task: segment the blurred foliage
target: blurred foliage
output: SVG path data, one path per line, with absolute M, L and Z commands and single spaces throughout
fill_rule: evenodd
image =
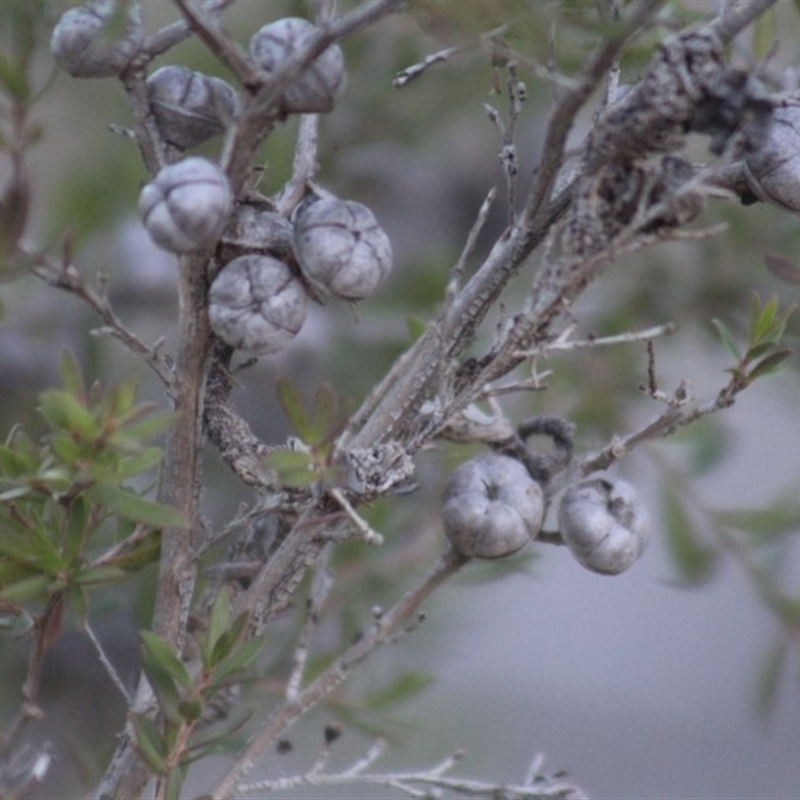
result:
M 20 428 L 13 428 L 0 452 L 0 599 L 32 615 L 35 600 L 44 603 L 46 609 L 56 602 L 60 607 L 67 602 L 83 620 L 88 612 L 88 592 L 124 577 L 159 558 L 158 533 L 162 527 L 184 524 L 181 518 L 170 508 L 147 499 L 128 485 L 131 480 L 152 472 L 162 459 L 161 449 L 143 443 L 165 431 L 174 417 L 169 413 L 153 413 L 153 407 L 136 403 L 134 386 L 130 380 L 103 391 L 98 383 L 87 390 L 72 356 L 65 354 L 62 361 L 62 388 L 47 390 L 40 396 L 39 411 L 50 429 L 38 442 Z M 110 523 L 117 521 L 116 537 Z

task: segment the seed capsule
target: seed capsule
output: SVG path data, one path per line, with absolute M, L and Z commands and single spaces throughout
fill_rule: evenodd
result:
M 274 353 L 289 344 L 301 329 L 306 315 L 307 297 L 299 281 L 295 278 L 286 264 L 268 256 L 250 255 L 236 258 L 225 266 L 211 285 L 209 296 L 209 315 L 212 328 L 221 339 L 237 349 L 258 354 Z
M 281 99 L 281 109 L 288 113 L 322 113 L 332 111 L 336 97 L 344 87 L 345 81 L 344 57 L 340 47 L 335 44 L 330 46 L 307 67 L 284 89 Z M 290 17 L 265 25 L 252 36 L 250 43 L 250 53 L 259 66 L 268 74 L 274 73 L 303 48 L 316 29 L 314 25 L 302 18 Z
M 745 157 L 745 173 L 748 185 L 753 193 L 762 200 L 795 212 L 800 211 L 800 106 L 788 106 L 774 109 L 772 116 L 772 123 L 765 141 L 759 149 Z
M 593 479 L 574 485 L 568 489 L 561 500 L 558 517 L 561 536 L 576 559 L 588 569 L 603 574 L 618 574 L 629 568 L 642 554 L 647 544 L 647 516 L 635 491 L 630 485 L 622 481 L 611 482 L 604 479 Z
M 141 9 L 138 2 L 119 3 L 114 0 L 95 0 L 84 5 L 73 8 L 63 14 L 54 29 L 51 38 L 51 50 L 58 64 L 70 74 L 76 77 L 107 77 L 119 75 L 132 61 L 139 51 L 144 41 L 145 33 L 141 17 Z
M 513 554 L 538 535 L 542 524 L 544 509 L 542 490 L 520 462 L 510 457 L 490 453 L 462 464 L 451 475 L 445 487 L 442 516 L 445 532 L 452 545 L 465 556 L 480 558 L 498 558 Z
M 313 285 L 326 292 L 344 299 L 359 300 L 371 295 L 391 270 L 392 252 L 390 240 L 369 209 L 360 203 L 332 198 L 324 198 L 300 208 L 295 221 L 295 251 L 303 272 Z
M 151 109 L 160 133 L 165 140 L 180 148 L 190 148 L 224 132 L 226 123 L 235 115 L 237 101 L 236 94 L 233 88 L 223 80 L 179 66 L 161 67 L 149 76 L 146 83 Z
M 232 206 L 232 197 L 226 175 L 217 164 L 201 157 L 189 157 L 161 169 L 152 181 L 143 188 L 139 201 L 139 212 L 145 226 L 154 241 L 164 249 L 178 253 L 190 252 L 201 249 L 218 238 L 228 219 Z

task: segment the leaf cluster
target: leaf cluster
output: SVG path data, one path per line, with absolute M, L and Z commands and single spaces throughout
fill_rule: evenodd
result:
M 104 390 L 98 383 L 87 390 L 73 357 L 65 353 L 61 367 L 62 387 L 46 390 L 40 395 L 38 409 L 47 426 L 47 432 L 37 440 L 20 428 L 13 429 L 0 451 L 0 599 L 16 604 L 44 600 L 64 591 L 82 614 L 86 612 L 88 591 L 116 580 L 158 557 L 160 528 L 181 525 L 184 521 L 173 509 L 148 499 L 128 483 L 133 479 L 140 479 L 161 463 L 162 449 L 145 443 L 166 431 L 174 416 L 169 413 L 153 414 L 151 405 L 137 403 L 134 383 L 125 380 Z M 117 522 L 117 533 L 122 542 L 108 548 L 106 533 L 112 520 Z
M 797 306 L 793 305 L 781 310 L 776 296 L 765 302 L 755 294 L 751 302 L 747 342 L 743 349 L 737 342 L 729 327 L 719 319 L 711 320 L 721 342 L 736 361 L 735 365 L 726 370 L 731 374 L 738 389 L 746 388 L 755 380 L 766 375 L 775 373 L 791 354 L 789 349 L 779 346 L 787 324 Z
M 224 748 L 226 740 L 247 722 L 251 714 L 246 710 L 241 711 L 220 729 L 208 730 L 207 711 L 209 704 L 227 688 L 259 677 L 253 667 L 263 645 L 263 637 L 245 638 L 248 616 L 245 612 L 231 619 L 230 595 L 224 588 L 216 597 L 205 629 L 196 635 L 196 643 L 200 656 L 199 670 L 191 671 L 168 642 L 153 632 L 142 631 L 141 636 L 144 671 L 157 699 L 163 720 L 162 726 L 145 714 L 134 714 L 131 718 L 136 735 L 136 745 L 138 752 L 156 774 L 167 781 L 167 797 L 177 796 L 188 766 L 197 759 Z

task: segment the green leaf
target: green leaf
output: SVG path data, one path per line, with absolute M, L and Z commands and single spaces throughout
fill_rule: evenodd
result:
M 711 323 L 715 327 L 719 339 L 724 346 L 735 359 L 737 363 L 741 362 L 742 356 L 734 337 L 727 325 L 718 319 L 712 319 Z
M 433 679 L 429 676 L 419 672 L 409 670 L 402 673 L 388 686 L 376 692 L 370 693 L 364 698 L 363 705 L 369 708 L 380 709 L 403 702 L 407 700 L 429 686 Z
M 143 449 L 135 455 L 128 456 L 121 460 L 117 474 L 118 479 L 123 480 L 139 475 L 152 469 L 162 462 L 163 456 L 163 450 L 158 447 L 148 447 Z
M 154 723 L 143 714 L 131 714 L 130 718 L 135 734 L 135 741 L 134 746 L 139 754 L 153 771 L 160 775 L 166 775 L 169 769 L 166 762 L 167 750 L 163 737 Z
M 37 575 L 30 577 L 21 579 L 11 583 L 4 587 L 0 592 L 0 596 L 5 600 L 21 603 L 25 603 L 34 600 L 42 600 L 46 594 L 51 583 L 51 578 L 43 575 Z
M 214 663 L 212 655 L 216 645 L 223 635 L 228 627 L 230 612 L 230 595 L 226 587 L 222 587 L 214 600 L 209 617 L 208 628 L 204 644 L 201 648 L 201 653 L 203 657 L 203 663 L 206 668 L 210 668 Z
M 211 656 L 210 662 L 212 666 L 217 664 L 229 655 L 236 646 L 242 635 L 249 620 L 249 614 L 243 611 L 222 634 L 214 644 Z
M 74 355 L 67 349 L 63 349 L 62 354 L 60 368 L 61 381 L 64 389 L 67 393 L 85 403 L 86 399 L 86 389 L 80 368 Z
M 93 441 L 100 435 L 100 429 L 91 411 L 77 398 L 65 391 L 52 389 L 40 393 L 39 411 L 48 423 L 53 431 L 66 430 L 87 443 Z
M 412 343 L 417 341 L 425 332 L 427 324 L 422 317 L 413 314 L 406 317 L 406 324 L 410 339 Z
M 132 491 L 112 486 L 94 486 L 90 491 L 91 499 L 126 519 L 161 528 L 179 528 L 186 527 L 186 523 L 182 514 L 169 506 L 145 499 Z
M 194 722 L 201 716 L 203 709 L 203 704 L 198 700 L 194 699 L 180 702 L 178 705 L 178 711 L 183 719 L 189 722 Z
M 209 689 L 217 689 L 230 683 L 240 681 L 259 654 L 265 642 L 264 637 L 255 637 L 248 640 L 239 646 L 226 658 L 216 665 L 211 675 L 209 683 Z
M 127 549 L 122 549 L 119 555 L 113 559 L 112 564 L 126 572 L 132 572 L 137 571 L 159 559 L 161 548 L 161 530 L 156 530 L 149 535 L 139 540 L 131 547 Z
M 764 376 L 775 373 L 786 360 L 791 356 L 792 352 L 786 348 L 775 352 L 765 357 L 751 368 L 747 374 L 750 382 Z
M 282 377 L 276 381 L 276 390 L 280 404 L 294 431 L 303 441 L 308 442 L 312 432 L 307 414 L 301 396 L 295 387 L 286 379 Z
M 321 444 L 330 439 L 337 426 L 337 416 L 339 405 L 338 398 L 333 388 L 329 384 L 325 383 L 317 387 L 313 403 L 309 427 L 307 443 L 311 445 Z
M 775 294 L 764 304 L 756 294 L 751 301 L 749 334 L 751 342 L 757 343 L 765 340 L 769 331 L 773 328 L 778 308 L 778 300 Z
M 717 560 L 716 552 L 700 542 L 693 531 L 693 525 L 676 493 L 667 490 L 662 493 L 662 517 L 667 536 L 668 551 L 682 581 L 688 586 L 697 586 L 708 581 L 712 576 Z
M 157 413 L 150 414 L 144 419 L 140 419 L 130 422 L 124 424 L 122 429 L 126 437 L 128 437 L 139 442 L 147 441 L 163 434 L 169 430 L 175 423 L 179 415 L 176 411 L 165 411 Z
M 56 546 L 37 525 L 30 528 L 6 528 L 0 536 L 0 554 L 5 556 L 17 562 L 34 568 L 43 573 L 55 576 L 66 566 L 63 557 Z
M 744 532 L 756 542 L 765 542 L 796 533 L 800 526 L 800 503 L 791 491 L 766 507 L 758 509 L 745 508 L 718 510 L 713 512 L 713 517 L 718 524 Z
M 116 582 L 125 577 L 125 572 L 118 567 L 106 565 L 98 565 L 100 566 L 88 567 L 80 571 L 76 577 L 76 582 L 81 585 L 87 588 L 94 588 L 110 584 Z
M 176 682 L 186 689 L 191 689 L 192 683 L 186 669 L 169 644 L 156 634 L 149 631 L 141 631 L 140 635 L 144 649 L 145 664 L 154 664 Z
M 316 481 L 319 476 L 313 468 L 313 461 L 310 454 L 300 451 L 281 450 L 269 453 L 263 458 L 268 467 L 277 472 L 281 484 L 290 487 L 300 487 Z

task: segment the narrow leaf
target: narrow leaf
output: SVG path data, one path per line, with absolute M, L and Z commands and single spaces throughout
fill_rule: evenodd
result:
M 731 355 L 735 358 L 738 364 L 742 359 L 742 355 L 733 335 L 727 325 L 717 318 L 710 321 L 715 328 L 721 342 Z
M 404 701 L 417 694 L 429 685 L 433 680 L 430 676 L 414 671 L 406 671 L 401 674 L 388 686 L 376 692 L 368 694 L 364 699 L 364 705 L 370 708 L 381 709 Z
M 748 379 L 752 381 L 764 376 L 774 373 L 780 369 L 781 364 L 791 356 L 792 352 L 786 348 L 772 353 L 765 357 L 751 368 L 748 372 Z
M 187 689 L 191 689 L 191 680 L 183 664 L 173 651 L 170 645 L 156 634 L 149 631 L 141 631 L 140 634 L 144 648 L 144 656 L 149 661 L 156 664 L 178 683 Z
M 209 688 L 220 688 L 230 682 L 233 676 L 240 678 L 256 659 L 264 644 L 264 638 L 256 637 L 245 642 L 234 650 L 228 657 L 218 663 L 214 669 L 209 684 Z
M 161 734 L 155 724 L 143 714 L 132 714 L 130 718 L 135 734 L 136 741 L 134 746 L 139 754 L 153 771 L 160 775 L 166 775 L 168 771 L 166 760 L 167 749 Z
M 203 664 L 207 669 L 214 665 L 213 654 L 216 646 L 228 627 L 230 612 L 230 596 L 226 587 L 222 587 L 218 593 L 212 606 L 209 618 L 208 629 L 205 642 L 202 648 Z
M 74 355 L 69 349 L 63 349 L 60 365 L 60 372 L 62 384 L 65 391 L 74 397 L 82 401 L 86 400 L 86 390 L 85 385 L 80 368 Z
M 243 611 L 222 634 L 214 644 L 211 656 L 211 665 L 215 665 L 228 656 L 236 646 L 249 620 L 249 614 Z
M 185 527 L 185 521 L 183 516 L 173 508 L 156 502 L 150 501 L 131 491 L 112 486 L 98 486 L 92 488 L 90 495 L 93 500 L 113 511 L 123 518 L 142 523 L 155 527 L 176 528 Z
M 306 442 L 311 445 L 321 444 L 329 438 L 337 423 L 338 397 L 330 384 L 324 383 L 317 387 L 315 394 L 309 426 L 309 438 Z
M 674 492 L 666 491 L 662 494 L 662 518 L 666 530 L 668 550 L 681 579 L 687 585 L 696 586 L 708 581 L 713 573 L 717 558 L 715 551 L 702 544 L 693 532 L 693 526 L 680 500 Z
M 307 441 L 311 432 L 308 417 L 302 400 L 296 388 L 286 379 L 282 377 L 276 381 L 276 390 L 280 404 L 294 431 L 303 441 Z

